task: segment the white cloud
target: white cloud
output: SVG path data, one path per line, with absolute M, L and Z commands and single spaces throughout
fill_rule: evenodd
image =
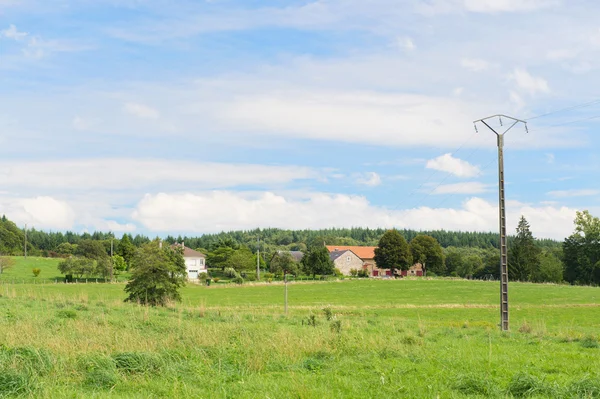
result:
M 357 181 L 359 184 L 368 186 L 372 187 L 379 186 L 382 182 L 382 180 L 378 173 L 372 172 L 368 172 L 363 175 L 359 176 L 357 176 Z
M 487 70 L 490 66 L 490 64 L 486 61 L 481 59 L 477 59 L 465 58 L 461 60 L 461 66 L 462 66 L 467 69 L 474 72 L 479 72 Z
M 32 198 L 0 198 L 0 213 L 8 215 L 10 219 L 20 224 L 28 223 L 30 227 L 53 229 L 70 229 L 74 226 L 75 220 L 75 213 L 69 204 L 63 201 L 47 196 L 40 196 Z
M 270 186 L 302 179 L 319 179 L 323 172 L 308 167 L 292 166 L 274 166 L 250 164 L 233 164 L 168 160 L 138 159 L 125 159 L 121 158 L 109 159 L 104 158 L 83 160 L 12 162 L 0 162 L 0 187 L 27 187 L 38 190 L 44 189 L 63 190 L 86 190 L 97 189 L 107 191 L 146 188 L 158 185 L 179 189 L 187 189 L 192 186 L 196 188 L 222 188 L 243 185 L 257 185 Z
M 431 193 L 432 194 L 479 194 L 491 191 L 490 190 L 490 185 L 477 182 L 463 182 L 461 183 L 457 183 L 442 185 L 437 186 Z
M 473 115 L 478 115 L 478 104 L 468 103 L 457 98 L 435 97 L 407 94 L 388 94 L 373 92 L 339 91 L 326 91 L 316 89 L 308 91 L 299 89 L 257 93 L 246 96 L 241 96 L 227 103 L 221 103 L 216 112 L 219 122 L 229 128 L 242 129 L 258 132 L 321 140 L 379 144 L 410 147 L 424 145 L 455 146 L 458 141 L 466 139 L 472 132 L 464 127 L 472 125 Z M 468 145 L 477 145 L 476 140 L 470 140 Z
M 579 52 L 573 49 L 555 49 L 547 52 L 547 58 L 552 61 L 560 61 L 575 58 L 577 55 L 578 53 Z
M 438 157 L 427 161 L 426 168 L 446 172 L 459 177 L 474 177 L 480 174 L 480 168 L 466 161 L 453 157 L 451 153 L 448 153 Z
M 546 153 L 546 160 L 548 164 L 553 164 L 555 161 L 555 155 L 552 153 Z
M 527 70 L 520 68 L 516 68 L 510 76 L 511 79 L 514 80 L 518 87 L 525 92 L 531 95 L 534 95 L 538 93 L 549 93 L 550 91 L 549 85 L 545 79 L 531 75 Z
M 28 33 L 26 32 L 20 32 L 16 27 L 16 26 L 11 24 L 7 29 L 0 31 L 0 37 L 4 37 L 18 41 L 19 41 L 27 37 Z
M 407 37 L 400 37 L 402 38 L 397 38 L 397 44 L 400 49 L 407 51 L 412 51 L 416 49 L 416 46 L 411 38 Z
M 600 195 L 600 190 L 596 189 L 572 189 L 568 190 L 562 190 L 552 191 L 548 192 L 548 195 L 558 198 L 576 197 L 591 196 L 595 196 Z
M 554 0 L 464 0 L 464 6 L 468 11 L 486 13 L 511 12 L 521 12 L 532 11 L 553 6 L 558 4 L 558 1 Z
M 124 105 L 123 110 L 127 113 L 134 116 L 144 119 L 158 119 L 160 115 L 159 111 L 149 106 L 143 104 L 137 103 L 129 102 Z
M 429 230 L 440 229 L 470 231 L 496 231 L 498 214 L 496 205 L 479 198 L 470 198 L 458 209 L 420 207 L 415 209 L 393 211 L 370 204 L 366 198 L 359 196 L 309 193 L 301 197 L 280 195 L 271 192 L 255 193 L 242 193 L 214 191 L 192 194 L 166 194 L 146 195 L 138 204 L 132 217 L 149 230 L 171 232 L 213 232 L 262 227 L 274 227 L 296 229 L 311 229 L 360 226 L 373 228 L 380 227 L 387 228 L 391 227 Z M 507 212 L 509 228 L 513 232 L 520 215 L 524 215 L 532 225 L 532 230 L 536 236 L 561 239 L 570 234 L 576 209 L 547 206 L 539 207 L 510 203 Z

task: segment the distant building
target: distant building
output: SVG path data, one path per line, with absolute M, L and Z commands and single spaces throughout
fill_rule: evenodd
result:
M 285 253 L 286 253 L 290 254 L 293 259 L 297 262 L 301 262 L 302 258 L 304 257 L 304 253 L 301 251 L 286 251 L 278 250 L 273 256 L 271 259 L 277 255 L 281 255 Z
M 363 260 L 356 255 L 353 251 L 349 250 L 330 251 L 330 259 L 334 262 L 334 267 L 340 271 L 344 275 L 351 275 L 351 270 L 354 269 L 358 271 L 363 269 Z
M 391 269 L 382 269 L 378 268 L 374 259 L 375 255 L 375 249 L 378 247 L 370 246 L 347 246 L 329 245 L 326 246 L 330 253 L 330 258 L 334 253 L 336 254 L 345 251 L 350 251 L 362 261 L 362 265 L 357 269 L 368 270 L 368 275 L 373 277 L 392 276 Z M 417 263 L 409 268 L 407 271 L 396 271 L 396 275 L 405 276 L 423 276 L 423 269 L 421 264 Z M 352 261 L 353 265 L 358 265 L 357 262 Z M 344 274 L 347 274 L 343 271 Z
M 197 280 L 200 273 L 207 273 L 206 257 L 203 253 L 193 250 L 185 246 L 184 242 L 180 243 L 182 244 L 176 243 L 171 246 L 172 248 L 183 247 L 183 255 L 185 262 L 187 275 L 189 280 Z

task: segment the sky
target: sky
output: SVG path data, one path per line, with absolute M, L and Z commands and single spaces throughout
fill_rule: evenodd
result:
M 54 231 L 110 231 L 154 236 L 189 235 L 262 227 L 309 229 L 336 227 L 410 228 L 420 230 L 498 231 L 498 187 L 496 135 L 480 123 L 476 132 L 472 121 L 499 113 L 527 121 L 528 131 L 519 123 L 505 135 L 505 170 L 508 230 L 512 234 L 521 214 L 529 220 L 534 236 L 561 240 L 572 233 L 575 211 L 587 209 L 599 216 L 600 123 L 600 4 L 594 1 L 536 0 L 185 0 L 0 0 L 0 212 L 21 226 Z M 508 119 L 489 121 L 494 129 L 507 128 Z

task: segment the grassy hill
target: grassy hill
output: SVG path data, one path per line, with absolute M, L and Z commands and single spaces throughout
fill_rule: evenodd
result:
M 498 283 L 457 280 L 358 280 L 350 281 L 289 284 L 289 315 L 283 315 L 283 284 L 247 286 L 187 286 L 183 291 L 184 303 L 165 308 L 147 308 L 123 303 L 123 284 L 0 284 L 0 395 L 12 392 L 40 398 L 85 397 L 203 397 L 220 398 L 291 397 L 312 398 L 335 397 L 509 397 L 596 397 L 600 392 L 600 349 L 598 344 L 600 292 L 597 288 L 511 283 L 511 333 L 498 332 Z

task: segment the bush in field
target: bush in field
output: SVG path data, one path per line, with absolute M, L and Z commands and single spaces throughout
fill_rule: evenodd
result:
M 32 268 L 32 272 L 34 276 L 34 277 L 38 277 L 40 275 L 41 271 L 42 270 L 38 268 L 34 268 L 33 270 Z
M 227 277 L 230 278 L 234 278 L 238 276 L 238 274 L 236 270 L 234 268 L 228 267 L 223 270 L 223 274 Z
M 232 279 L 232 282 L 236 283 L 234 284 L 238 284 L 240 285 L 244 283 L 244 279 L 240 276 L 238 274 L 238 276 Z
M 367 269 L 363 269 L 358 271 L 357 276 L 360 278 L 367 278 L 369 277 L 369 273 Z
M 178 290 L 185 285 L 186 277 L 186 268 L 181 249 L 164 248 L 160 248 L 158 240 L 144 245 L 138 249 L 132 261 L 132 277 L 124 289 L 129 295 L 126 301 L 155 306 L 164 306 L 170 301 L 181 301 L 181 296 Z

